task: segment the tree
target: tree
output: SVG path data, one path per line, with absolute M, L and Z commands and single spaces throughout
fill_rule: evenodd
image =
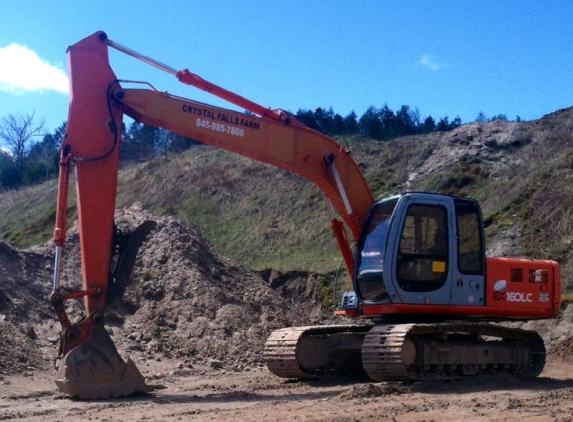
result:
M 461 126 L 462 125 L 462 121 L 460 117 L 458 115 L 450 124 L 450 130 L 454 129 Z
M 333 118 L 331 132 L 332 130 L 332 135 L 341 135 L 345 133 L 345 129 L 344 120 L 342 116 L 340 114 L 336 113 Z
M 359 128 L 356 114 L 353 109 L 343 120 L 344 128 L 344 134 L 351 135 L 357 134 L 359 132 Z
M 173 153 L 175 154 L 180 153 L 188 149 L 194 145 L 200 144 L 200 142 L 194 140 L 175 133 L 165 129 L 159 128 L 157 136 L 157 143 L 156 148 L 159 154 L 165 156 L 169 153 Z
M 434 119 L 430 116 L 428 116 L 424 121 L 422 131 L 424 133 L 430 133 L 435 131 L 436 129 L 436 123 Z
M 438 123 L 435 130 L 443 132 L 451 130 L 450 129 L 449 117 L 448 116 L 444 116 L 446 117 L 441 118 Z
M 24 181 L 27 183 L 34 183 L 44 178 L 48 182 L 51 176 L 58 172 L 59 164 L 59 149 L 65 133 L 67 122 L 63 122 L 61 126 L 56 129 L 53 134 L 45 134 L 41 142 L 34 143 L 30 148 L 26 158 L 26 167 L 24 173 Z
M 508 121 L 508 119 L 506 115 L 504 114 L 500 114 L 493 116 L 490 120 L 491 122 L 496 121 Z
M 379 114 L 377 110 L 372 104 L 361 117 L 359 121 L 359 125 L 361 134 L 375 139 L 381 139 L 382 135 L 382 124 L 379 118 Z
M 408 105 L 402 105 L 401 109 L 396 113 L 395 120 L 396 132 L 397 136 L 402 136 L 415 134 L 417 127 L 419 124 L 419 112 L 416 108 L 416 111 L 412 111 Z
M 10 150 L 12 159 L 15 165 L 17 182 L 21 181 L 24 170 L 27 147 L 34 137 L 43 136 L 43 122 L 37 125 L 34 123 L 34 113 L 31 115 L 27 114 L 25 115 L 19 114 L 17 115 L 9 114 L 3 118 L 0 127 L 0 141 Z
M 314 114 L 311 110 L 303 109 L 299 109 L 295 115 L 295 118 L 300 122 L 312 129 L 316 130 L 321 131 L 315 119 Z
M 484 112 L 482 111 L 481 110 L 478 114 L 478 116 L 476 118 L 476 122 L 487 122 L 488 120 Z
M 130 126 L 128 131 L 122 134 L 123 138 L 121 147 L 120 158 L 129 161 L 144 161 L 155 157 L 157 153 L 160 142 L 159 135 L 159 128 L 147 125 L 134 121 Z
M 399 136 L 397 130 L 397 123 L 396 116 L 393 110 L 392 111 L 386 103 L 382 108 L 377 111 L 378 118 L 382 126 L 380 135 L 379 135 L 378 139 L 389 139 L 394 137 Z
M 0 149 L 0 190 L 7 188 L 15 188 L 18 184 L 18 180 L 14 163 L 11 156 Z

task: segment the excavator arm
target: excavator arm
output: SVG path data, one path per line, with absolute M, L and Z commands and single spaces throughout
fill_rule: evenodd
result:
M 179 134 L 298 174 L 315 183 L 325 193 L 332 217 L 331 225 L 350 275 L 353 269 L 351 248 L 343 223 L 334 216 L 335 209 L 348 227 L 354 240 L 358 240 L 362 226 L 374 199 L 360 170 L 348 151 L 328 137 L 307 127 L 285 112 L 268 109 L 202 79 L 187 70 L 176 71 L 109 40 L 104 32 L 98 32 L 68 48 L 71 94 L 68 123 L 61 149 L 59 192 L 54 240 L 56 251 L 53 290 L 50 299 L 62 326 L 58 387 L 65 393 L 82 398 L 101 398 L 150 391 L 141 374 L 130 360 L 124 362 L 103 326 L 110 279 L 111 252 L 114 247 L 114 217 L 123 113 L 146 124 L 164 128 Z M 124 89 L 109 65 L 108 50 L 109 45 L 173 74 L 182 82 L 214 94 L 246 110 L 242 113 L 196 102 L 150 89 Z M 60 283 L 63 251 L 65 245 L 69 172 L 75 168 L 78 219 L 82 264 L 82 291 L 64 293 Z M 83 296 L 87 315 L 79 322 L 71 323 L 66 314 L 64 304 L 66 300 Z

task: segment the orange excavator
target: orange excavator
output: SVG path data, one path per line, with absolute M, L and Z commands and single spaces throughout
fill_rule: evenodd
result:
M 561 269 L 554 261 L 486 257 L 481 207 L 475 200 L 437 194 L 412 192 L 376 201 L 350 152 L 325 135 L 302 124 L 286 111 L 268 109 L 211 83 L 185 69 L 178 71 L 110 40 L 104 32 L 98 32 L 68 47 L 71 93 L 68 123 L 61 149 L 58 203 L 54 241 L 56 247 L 53 291 L 50 298 L 61 325 L 57 387 L 71 396 L 87 399 L 118 397 L 151 390 L 132 360 L 123 361 L 105 327 L 105 312 L 115 280 L 113 264 L 120 260 L 122 237 L 113 226 L 123 114 L 131 118 L 298 174 L 315 183 L 323 192 L 332 217 L 331 226 L 355 290 L 344 294 L 335 314 L 371 323 L 326 326 L 292 327 L 274 331 L 266 342 L 264 355 L 269 370 L 280 377 L 299 378 L 365 373 L 374 380 L 412 380 L 434 377 L 478 376 L 485 373 L 509 373 L 519 376 L 536 377 L 545 365 L 545 345 L 538 333 L 493 324 L 499 321 L 518 321 L 556 317 L 561 309 Z M 150 89 L 124 88 L 131 82 L 118 80 L 109 64 L 108 53 L 110 46 L 176 76 L 180 81 L 222 98 L 248 112 L 239 112 L 215 107 Z M 61 283 L 62 259 L 66 236 L 69 171 L 75 169 L 83 286 L 82 291 L 64 293 Z M 66 315 L 65 300 L 84 297 L 85 318 L 72 323 Z

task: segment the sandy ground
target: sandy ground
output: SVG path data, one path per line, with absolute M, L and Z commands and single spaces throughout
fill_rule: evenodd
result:
M 72 400 L 57 391 L 53 382 L 56 372 L 31 370 L 24 375 L 4 376 L 0 381 L 0 420 L 35 421 L 188 421 L 352 421 L 375 420 L 402 421 L 573 421 L 573 367 L 566 363 L 550 361 L 541 377 L 529 381 L 513 378 L 492 378 L 480 381 L 465 379 L 446 381 L 436 380 L 418 383 L 374 383 L 364 380 L 353 382 L 343 379 L 330 379 L 310 381 L 296 381 L 280 379 L 262 369 L 234 373 L 203 367 L 187 368 L 177 361 L 145 362 L 141 369 L 152 381 L 167 387 L 147 395 L 112 400 L 86 401 Z

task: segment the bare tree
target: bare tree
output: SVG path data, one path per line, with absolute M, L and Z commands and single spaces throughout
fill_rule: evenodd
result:
M 43 122 L 37 125 L 33 121 L 35 112 L 30 115 L 28 114 L 25 115 L 21 114 L 16 115 L 10 114 L 2 118 L 0 126 L 0 142 L 7 146 L 11 152 L 16 168 L 18 176 L 21 177 L 23 173 L 27 146 L 34 137 L 43 136 L 44 127 Z

